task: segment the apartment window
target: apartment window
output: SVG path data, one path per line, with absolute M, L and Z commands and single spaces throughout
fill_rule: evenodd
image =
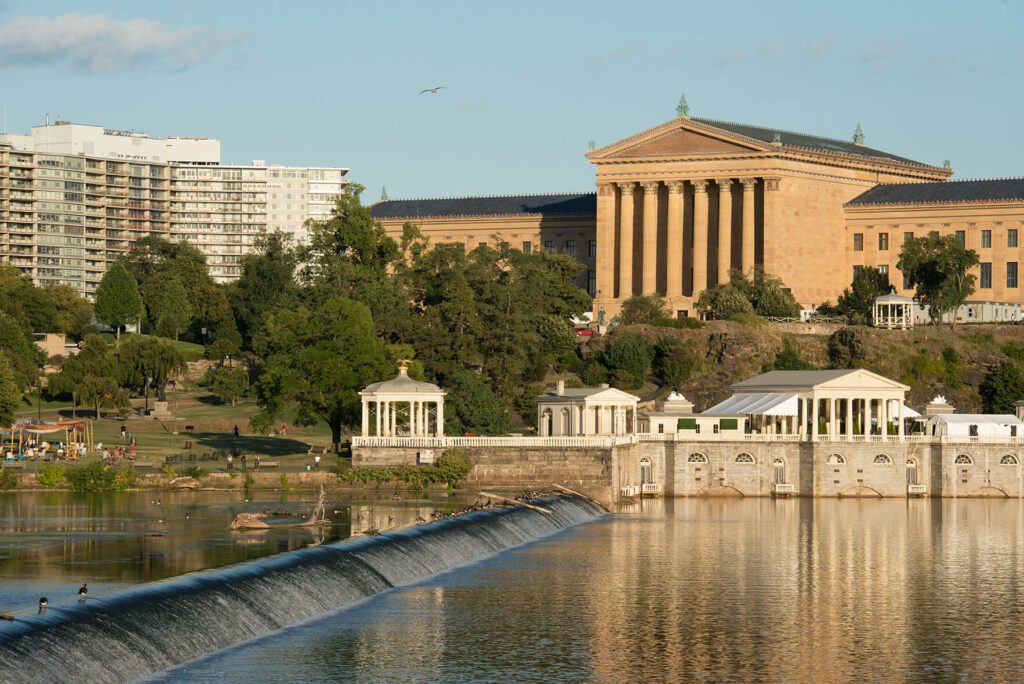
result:
M 554 242 L 551 240 L 544 240 L 543 243 L 544 251 L 549 254 L 554 252 Z
M 588 293 L 592 296 L 596 296 L 596 270 L 588 270 L 587 275 L 587 289 Z
M 887 264 L 884 264 L 877 266 L 878 271 L 884 275 L 888 276 L 889 272 L 889 265 Z
M 991 248 L 991 230 L 981 230 L 981 248 Z
M 567 240 L 565 243 L 565 250 L 567 255 L 572 257 L 576 256 L 576 240 Z
M 1018 262 L 1007 262 L 1006 267 L 1006 288 L 1018 288 Z
M 529 241 L 524 241 L 522 244 L 522 250 L 524 254 L 531 254 L 532 250 L 532 243 Z
M 588 257 L 596 257 L 597 253 L 597 240 L 588 240 Z
M 961 246 L 966 246 L 966 235 L 965 231 L 959 230 L 954 232 L 957 239 Z
M 863 234 L 861 233 L 853 233 L 853 247 L 854 251 L 863 251 L 864 247 Z
M 889 248 L 889 235 L 886 231 L 886 233 L 878 233 L 878 251 L 887 251 Z
M 980 288 L 985 289 L 992 289 L 992 265 L 990 262 L 980 263 Z
M 1009 229 L 1007 235 L 1007 246 L 1013 248 L 1018 247 L 1018 229 Z
M 939 233 L 940 232 L 932 230 L 934 231 L 929 231 L 928 235 L 929 235 L 930 238 L 935 238 L 939 237 Z
M 479 242 L 478 244 L 478 248 L 480 249 L 484 249 L 487 247 L 487 243 L 485 242 Z
M 903 240 L 904 244 L 906 244 L 910 242 L 914 237 L 914 233 L 912 232 L 904 232 L 903 236 Z
M 504 241 L 500 243 L 499 248 L 502 253 L 506 253 L 508 252 L 510 248 L 510 244 L 508 242 Z

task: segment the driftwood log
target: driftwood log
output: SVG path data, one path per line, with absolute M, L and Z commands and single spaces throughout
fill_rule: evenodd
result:
M 234 530 L 245 529 L 266 529 L 271 526 L 263 520 L 267 517 L 265 513 L 239 513 L 231 523 L 230 529 Z

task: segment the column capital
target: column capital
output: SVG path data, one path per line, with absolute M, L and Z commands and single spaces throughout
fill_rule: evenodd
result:
M 696 179 L 690 181 L 694 188 L 695 192 L 701 193 L 705 193 L 707 189 L 708 181 L 705 179 Z
M 622 192 L 631 192 L 635 190 L 636 185 L 636 181 L 621 181 L 616 183 Z
M 732 178 L 721 178 L 715 180 L 720 192 L 726 192 L 730 190 L 732 185 Z
M 597 192 L 599 196 L 608 196 L 614 193 L 614 184 L 609 182 L 598 182 L 597 185 Z
M 657 192 L 660 185 L 660 181 L 645 181 L 640 183 L 646 195 L 647 194 L 653 194 Z
M 678 180 L 665 181 L 667 186 L 670 194 L 682 194 L 684 187 L 684 181 Z
M 744 192 L 751 192 L 755 190 L 757 179 L 755 178 L 741 178 L 740 181 L 743 187 Z
M 781 178 L 764 178 L 764 187 L 765 191 L 778 191 L 780 188 Z

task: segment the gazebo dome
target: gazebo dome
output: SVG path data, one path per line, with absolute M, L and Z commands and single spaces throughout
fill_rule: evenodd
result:
M 445 393 L 440 387 L 431 383 L 414 380 L 408 376 L 408 370 L 406 366 L 400 366 L 398 375 L 393 379 L 370 384 L 363 390 L 363 394 L 392 394 L 427 393 L 432 394 Z
M 897 304 L 908 303 L 913 304 L 914 302 L 913 298 L 895 293 L 896 292 L 891 292 L 891 293 L 877 297 L 874 303 L 883 304 Z

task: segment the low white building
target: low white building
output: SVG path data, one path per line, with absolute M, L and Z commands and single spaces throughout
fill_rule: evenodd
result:
M 537 397 L 538 407 L 538 434 L 543 437 L 564 436 L 624 435 L 636 432 L 638 397 L 605 384 L 599 387 L 581 388 L 566 388 L 563 381 L 558 381 L 555 391 Z
M 960 414 L 951 413 L 932 416 L 928 421 L 926 425 L 927 434 L 931 436 L 952 437 L 1011 437 L 1024 436 L 1024 423 L 1016 415 L 1002 414 Z

